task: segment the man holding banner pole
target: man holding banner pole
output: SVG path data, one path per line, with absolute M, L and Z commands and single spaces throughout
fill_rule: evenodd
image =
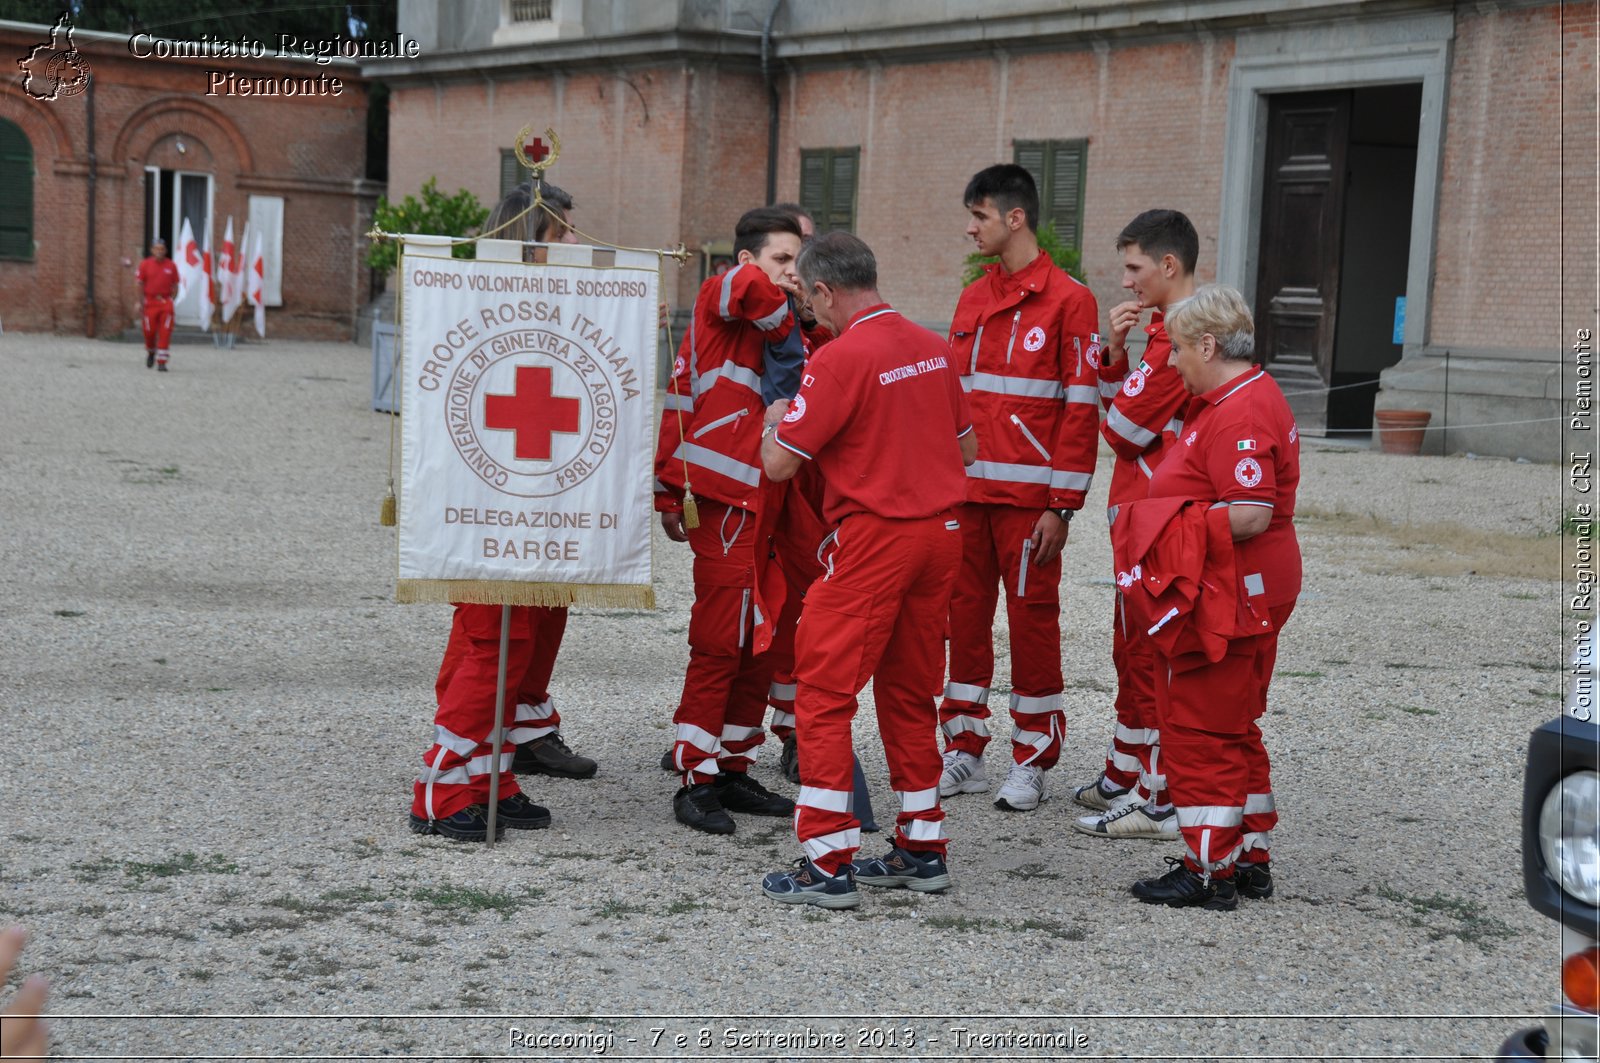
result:
M 779 208 L 761 207 L 744 213 L 735 230 L 736 267 L 702 284 L 666 396 L 656 460 L 656 506 L 668 537 L 692 547 L 695 593 L 688 633 L 690 655 L 675 723 L 674 765 L 683 782 L 673 801 L 675 818 L 691 828 L 715 835 L 736 830 L 728 811 L 770 816 L 791 816 L 794 805 L 749 777 L 752 751 L 765 739 L 762 727 L 774 669 L 768 649 L 785 594 L 783 575 L 771 560 L 773 534 L 785 492 L 765 479 L 760 468 L 760 424 L 766 403 L 797 386 L 802 347 L 784 343 L 797 328 L 787 296 L 798 288 L 792 269 L 802 242 L 796 218 Z M 693 495 L 698 520 L 685 519 L 686 499 Z

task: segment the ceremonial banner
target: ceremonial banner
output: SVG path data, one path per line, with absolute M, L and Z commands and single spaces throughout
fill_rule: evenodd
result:
M 399 601 L 534 605 L 652 606 L 651 553 L 654 373 L 659 261 L 654 253 L 603 250 L 583 245 L 548 245 L 548 263 L 523 263 L 518 242 L 481 240 L 476 261 L 452 258 L 439 238 L 406 236 L 400 277 L 402 405 L 399 501 Z

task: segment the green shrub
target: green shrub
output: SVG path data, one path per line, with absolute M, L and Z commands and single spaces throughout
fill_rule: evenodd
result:
M 449 197 L 438 191 L 436 178 L 431 177 L 421 187 L 421 200 L 408 194 L 398 205 L 380 197 L 374 214 L 374 228 L 393 234 L 425 234 L 463 237 L 478 229 L 490 213 L 470 191 L 463 189 Z M 386 272 L 392 270 L 398 262 L 399 246 L 397 241 L 374 242 L 367 252 L 367 262 L 371 267 Z M 475 258 L 475 244 L 457 244 L 452 249 L 453 256 L 459 258 Z
M 1081 253 L 1078 249 L 1067 246 L 1057 233 L 1052 223 L 1046 222 L 1037 231 L 1036 235 L 1040 248 L 1049 254 L 1056 265 L 1074 277 L 1081 280 Z M 982 266 L 999 260 L 996 256 L 983 256 L 973 252 L 965 260 L 965 269 L 962 282 L 964 287 L 982 275 Z

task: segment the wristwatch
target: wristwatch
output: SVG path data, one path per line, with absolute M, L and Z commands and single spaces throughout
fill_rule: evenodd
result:
M 1054 513 L 1059 519 L 1066 523 L 1070 523 L 1076 511 L 1068 508 L 1053 508 L 1049 511 Z

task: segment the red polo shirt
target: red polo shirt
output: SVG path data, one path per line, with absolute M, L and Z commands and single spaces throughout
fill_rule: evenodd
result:
M 166 298 L 174 295 L 179 285 L 179 273 L 175 263 L 169 258 L 158 259 L 154 256 L 150 256 L 140 262 L 136 275 L 145 298 Z
M 1257 365 L 1247 373 L 1190 401 L 1183 420 L 1183 433 L 1154 472 L 1149 497 L 1183 497 L 1239 505 L 1263 506 L 1272 510 L 1272 521 L 1262 533 L 1235 545 L 1236 567 L 1241 580 L 1240 600 L 1274 606 L 1292 603 L 1301 590 L 1301 555 L 1292 521 L 1299 476 L 1299 443 L 1296 425 L 1288 404 L 1275 380 Z
M 957 438 L 972 430 L 968 404 L 945 341 L 881 303 L 854 316 L 841 335 L 817 350 L 807 362 L 801 387 L 775 437 L 778 444 L 815 462 L 826 483 L 824 517 L 835 524 L 850 514 L 865 512 L 894 520 L 929 517 L 959 505 L 966 497 L 968 483 Z

